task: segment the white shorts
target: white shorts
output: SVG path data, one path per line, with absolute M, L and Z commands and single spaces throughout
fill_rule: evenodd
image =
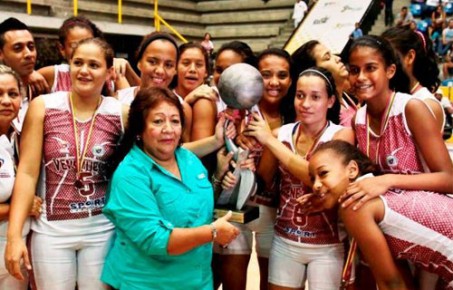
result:
M 28 290 L 28 274 L 25 267 L 22 262 L 21 269 L 22 275 L 25 277 L 25 281 L 21 281 L 17 279 L 10 275 L 6 269 L 4 261 L 4 255 L 6 244 L 6 240 L 3 236 L 0 239 L 0 255 L 1 253 L 0 260 L 0 289 L 15 290 Z
M 233 224 L 241 230 L 240 235 L 225 248 L 223 248 L 216 244 L 214 246 L 214 252 L 223 255 L 249 255 L 252 253 L 253 237 L 254 234 L 256 243 L 255 248 L 258 257 L 268 258 L 270 251 L 274 234 L 274 227 L 277 209 L 259 204 L 259 218 L 246 224 L 239 224 L 235 223 Z
M 304 287 L 306 280 L 308 280 L 309 289 L 326 290 L 339 289 L 341 282 L 341 278 L 344 261 L 344 248 L 343 244 L 326 245 L 315 245 L 299 243 L 286 239 L 276 235 L 273 240 L 271 252 L 269 260 L 269 282 L 275 285 L 284 287 L 299 288 Z
M 55 290 L 74 290 L 76 282 L 79 290 L 97 290 L 106 289 L 106 286 L 101 282 L 100 278 L 106 254 L 109 248 L 114 229 L 108 231 L 94 234 L 87 235 L 60 237 L 62 236 L 51 236 L 33 232 L 31 238 L 31 252 L 33 269 L 35 281 L 38 289 Z

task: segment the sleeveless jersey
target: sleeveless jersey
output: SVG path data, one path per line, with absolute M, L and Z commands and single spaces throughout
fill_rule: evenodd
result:
M 281 174 L 280 199 L 275 228 L 277 234 L 282 237 L 299 243 L 318 244 L 322 245 L 340 243 L 347 234 L 338 227 L 338 215 L 335 209 L 307 215 L 301 213 L 300 205 L 296 200 L 298 197 L 311 192 L 311 188 L 305 185 L 297 178 L 291 174 L 283 167 L 278 166 Z M 297 130 L 300 122 L 283 125 L 280 129 L 278 135 L 278 139 L 293 152 L 296 153 L 296 148 L 293 142 L 293 136 Z M 324 143 L 331 140 L 336 132 L 340 131 L 344 127 L 329 122 L 328 127 L 319 140 L 318 144 Z
M 122 104 L 113 97 L 102 97 L 102 101 L 97 110 L 92 132 L 85 155 L 84 163 L 79 177 L 84 181 L 84 186 L 80 188 L 75 187 L 76 175 L 76 149 L 72 115 L 67 92 L 59 92 L 42 96 L 45 104 L 43 156 L 40 185 L 38 191 L 43 199 L 43 212 L 40 217 L 33 225 L 33 230 L 49 235 L 72 234 L 85 234 L 110 229 L 114 226 L 102 215 L 102 209 L 105 203 L 105 194 L 108 182 L 107 169 L 109 158 L 113 153 L 123 133 L 122 114 Z M 90 119 L 85 121 L 76 121 L 80 151 L 82 155 L 91 122 Z
M 435 96 L 425 87 L 422 87 L 416 91 L 412 94 L 412 96 L 425 102 L 425 100 L 431 100 L 436 102 L 442 108 L 442 112 L 444 112 L 444 117 L 442 127 L 443 129 L 445 125 L 445 113 L 441 104 L 439 100 L 437 100 Z M 433 115 L 434 115 L 434 113 L 431 108 L 431 107 L 428 106 L 428 108 Z
M 419 153 L 412 135 L 408 127 L 404 111 L 407 103 L 413 97 L 407 94 L 396 93 L 392 107 L 390 110 L 388 122 L 380 137 L 370 130 L 369 143 L 367 145 L 367 107 L 366 105 L 358 110 L 355 123 L 356 135 L 359 149 L 367 155 L 367 147 L 369 147 L 369 156 L 372 161 L 379 165 L 380 169 L 385 173 L 414 174 L 429 171 Z
M 6 135 L 1 135 L 0 138 L 0 204 L 7 203 L 10 199 L 12 194 L 15 177 L 15 160 L 14 156 L 15 148 L 15 141 L 13 135 L 10 140 Z M 4 219 L 0 221 L 0 239 L 6 239 L 8 220 Z M 22 236 L 26 236 L 29 232 L 30 224 L 29 218 L 27 218 L 24 225 L 22 232 Z
M 276 185 L 274 190 L 261 191 L 257 191 L 256 194 L 250 197 L 249 202 L 250 202 L 271 207 L 276 207 L 278 203 L 278 186 Z M 259 163 L 264 149 L 262 145 L 258 143 L 256 147 L 255 147 L 253 151 L 255 154 L 255 165 L 257 166 Z M 264 118 L 260 110 L 258 105 L 254 105 L 250 110 L 250 113 L 257 113 L 260 117 Z M 275 182 L 278 183 L 278 178 L 275 178 Z
M 437 274 L 450 284 L 453 290 L 453 198 L 441 194 L 424 191 L 412 191 L 396 192 L 390 191 L 380 197 L 384 201 L 385 210 L 385 214 L 383 219 L 379 225 L 383 232 L 393 256 L 398 259 L 405 259 L 410 261 L 424 270 Z
M 58 65 L 54 65 L 54 81 L 53 85 L 51 89 L 51 92 L 66 91 L 64 92 L 70 91 L 72 87 L 72 83 L 71 81 L 69 68 L 70 68 L 68 64 L 60 64 Z

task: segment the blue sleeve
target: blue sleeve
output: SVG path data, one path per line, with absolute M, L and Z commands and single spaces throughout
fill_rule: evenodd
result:
M 148 177 L 140 173 L 132 173 L 133 169 L 129 167 L 129 170 L 125 170 L 118 172 L 113 177 L 108 200 L 104 209 L 104 213 L 120 231 L 132 241 L 132 243 L 147 255 L 168 255 L 167 248 L 170 235 L 173 228 L 173 224 L 163 218 L 159 210 L 155 196 L 151 190 L 150 181 Z

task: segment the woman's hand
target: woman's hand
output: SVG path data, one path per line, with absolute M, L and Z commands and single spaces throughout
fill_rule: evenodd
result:
M 365 202 L 381 195 L 388 191 L 390 187 L 385 176 L 385 175 L 380 176 L 365 178 L 356 182 L 351 183 L 348 187 L 346 193 L 339 197 L 339 201 L 343 208 L 353 205 L 352 210 L 358 210 Z
M 230 210 L 226 215 L 218 219 L 212 223 L 215 228 L 217 232 L 217 236 L 214 241 L 222 246 L 225 246 L 232 242 L 240 233 L 239 229 L 238 229 L 229 222 L 227 221 L 232 217 L 232 213 Z
M 18 280 L 25 281 L 24 277 L 21 270 L 21 260 L 23 259 L 25 265 L 28 271 L 32 269 L 31 264 L 28 257 L 28 251 L 24 241 L 21 236 L 17 239 L 8 239 L 5 250 L 5 265 L 8 272 Z
M 322 211 L 324 210 L 323 203 L 323 201 L 324 195 L 320 194 L 310 193 L 309 194 L 305 194 L 295 200 L 300 204 L 301 212 L 303 214 L 309 214 Z
M 247 149 L 251 151 L 254 151 L 258 148 L 256 147 L 261 147 L 261 146 L 257 141 L 256 139 L 252 137 L 248 137 L 241 133 L 236 137 L 235 142 L 237 145 L 246 150 Z
M 219 120 L 216 125 L 214 134 L 216 141 L 219 146 L 223 145 L 225 141 L 224 137 L 231 138 L 229 139 L 233 139 L 236 137 L 237 133 L 236 128 L 233 122 L 228 122 L 228 125 L 226 129 L 224 127 L 225 122 L 230 118 L 225 114 L 221 114 Z
M 37 218 L 40 216 L 41 212 L 42 199 L 40 197 L 36 196 L 34 196 L 34 198 L 31 210 L 30 211 L 29 215 L 35 218 Z
M 233 152 L 227 152 L 226 148 L 222 147 L 217 153 L 217 165 L 215 174 L 215 178 L 218 180 L 222 180 L 222 179 L 229 169 L 230 163 L 234 155 Z
M 254 137 L 259 142 L 264 146 L 266 146 L 267 142 L 270 138 L 273 138 L 271 129 L 264 119 L 260 117 L 257 113 L 253 113 L 252 115 L 252 119 L 247 126 L 243 134 L 246 136 Z
M 190 105 L 192 105 L 198 100 L 203 98 L 214 102 L 218 101 L 219 98 L 217 92 L 211 87 L 207 85 L 203 84 L 195 89 L 187 95 L 184 99 L 184 101 Z

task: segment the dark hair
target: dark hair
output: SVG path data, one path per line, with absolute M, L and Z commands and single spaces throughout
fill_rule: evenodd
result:
M 385 38 L 373 35 L 368 35 L 359 38 L 353 41 L 349 51 L 349 56 L 356 49 L 360 47 L 369 47 L 375 49 L 381 56 L 386 68 L 393 64 L 397 67 L 394 75 L 392 79 L 390 79 L 389 86 L 392 89 L 396 91 L 406 93 L 410 93 L 410 81 L 402 66 L 401 61 L 389 41 Z
M 114 52 L 112 48 L 104 39 L 98 38 L 90 38 L 82 40 L 81 40 L 77 45 L 73 51 L 71 56 L 70 59 L 72 59 L 75 53 L 79 47 L 85 44 L 94 44 L 101 48 L 103 50 L 107 68 L 109 68 L 113 66 Z
M 413 66 L 413 75 L 421 85 L 427 88 L 432 92 L 435 92 L 440 83 L 438 76 L 439 74 L 439 69 L 437 63 L 437 58 L 432 45 L 431 39 L 420 32 L 415 32 L 408 28 L 404 27 L 394 27 L 386 30 L 382 35 L 382 37 L 388 40 L 393 46 L 393 47 L 403 55 L 405 55 L 411 50 L 415 50 L 415 58 Z
M 283 123 L 285 124 L 293 121 L 295 118 L 294 102 L 289 93 L 289 88 L 286 96 L 281 100 L 279 108 L 280 114 L 283 118 Z M 258 65 L 262 60 L 268 56 L 275 56 L 279 57 L 283 59 L 288 63 L 289 69 L 289 76 L 292 80 L 291 70 L 292 72 L 292 61 L 291 57 L 287 51 L 282 49 L 276 48 L 270 48 L 263 51 L 258 55 L 257 60 Z
M 306 69 L 312 67 L 316 66 L 316 60 L 314 56 L 313 52 L 316 46 L 321 43 L 317 40 L 310 40 L 297 49 L 292 55 L 292 60 L 294 69 L 293 70 L 293 79 L 297 79 L 300 73 Z
M 231 50 L 238 54 L 242 56 L 243 60 L 243 62 L 248 64 L 251 65 L 256 68 L 257 66 L 257 58 L 253 52 L 249 45 L 244 42 L 240 41 L 230 41 L 232 42 L 225 43 L 221 46 L 217 53 L 217 57 L 219 57 L 222 52 L 227 50 Z
M 69 32 L 69 30 L 73 29 L 74 27 L 78 27 L 83 28 L 89 31 L 90 31 L 94 38 L 104 38 L 104 36 L 101 30 L 91 21 L 87 18 L 83 16 L 74 16 L 65 20 L 59 30 L 59 41 L 62 46 L 64 46 L 67 37 Z
M 341 158 L 344 165 L 348 165 L 350 161 L 354 161 L 358 164 L 359 170 L 359 176 L 364 175 L 370 173 L 377 175 L 379 174 L 379 168 L 363 153 L 356 147 L 347 142 L 340 140 L 334 140 L 324 143 L 320 144 L 315 150 L 312 155 L 313 156 L 318 153 L 329 150 L 333 151 L 337 156 Z
M 2 22 L 1 24 L 0 22 L 0 49 L 3 49 L 5 42 L 4 34 L 7 32 L 17 30 L 26 30 L 30 32 L 30 30 L 27 25 L 15 18 L 11 17 Z
M 194 42 L 189 42 L 187 43 L 181 44 L 179 47 L 179 51 L 178 62 L 178 64 L 182 55 L 186 50 L 194 48 L 200 50 L 203 56 L 203 58 L 205 62 L 205 67 L 207 74 L 209 70 L 209 57 L 207 51 L 202 47 L 200 43 Z M 169 88 L 175 88 L 178 84 L 178 75 L 176 74 L 173 79 L 169 86 Z
M 145 51 L 148 46 L 154 41 L 159 39 L 161 40 L 165 40 L 169 42 L 175 47 L 177 56 L 176 63 L 177 63 L 179 56 L 179 49 L 176 41 L 170 34 L 163 32 L 158 32 L 156 31 L 144 36 L 142 41 L 140 45 L 139 46 L 138 51 L 136 55 L 136 59 L 138 62 L 142 58 Z
M 146 119 L 150 111 L 161 103 L 165 102 L 175 106 L 180 114 L 181 124 L 183 131 L 185 123 L 183 109 L 182 105 L 176 95 L 170 90 L 166 88 L 156 88 L 149 87 L 140 89 L 131 104 L 128 117 L 128 125 L 121 143 L 113 159 L 113 168 L 114 170 L 127 154 L 133 146 L 135 144 L 142 148 L 143 146 L 142 141 L 139 141 L 137 137 L 141 136 L 145 129 L 145 125 Z
M 301 77 L 306 76 L 316 76 L 324 81 L 328 98 L 335 97 L 335 101 L 332 107 L 328 109 L 327 114 L 327 119 L 331 121 L 336 124 L 339 124 L 340 120 L 340 104 L 338 100 L 337 95 L 336 87 L 334 79 L 331 73 L 327 70 L 323 68 L 319 67 L 311 67 L 301 72 L 297 80 Z

